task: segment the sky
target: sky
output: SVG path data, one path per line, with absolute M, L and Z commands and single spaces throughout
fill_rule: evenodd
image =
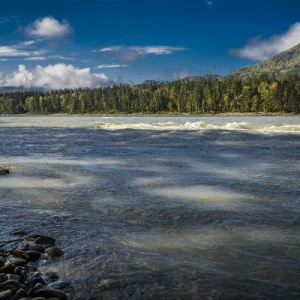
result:
M 190 76 L 210 74 L 226 75 L 240 67 L 257 63 L 300 43 L 300 1 L 296 0 L 43 0 L 3 0 L 0 10 L 0 86 L 22 86 L 27 88 L 34 87 L 49 89 L 74 88 L 92 88 L 121 83 L 136 84 L 149 80 L 170 81 Z

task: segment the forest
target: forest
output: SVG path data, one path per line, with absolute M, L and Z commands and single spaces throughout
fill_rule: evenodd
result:
M 274 76 L 261 75 L 257 77 L 242 79 L 232 76 L 223 77 L 215 75 L 192 77 L 170 82 L 148 81 L 138 85 L 120 84 L 92 89 L 68 89 L 48 91 L 35 90 L 27 91 L 15 91 L 0 94 L 0 114 L 4 115 L 11 114 L 129 114 L 137 113 L 144 114 L 209 114 L 232 113 L 300 113 L 300 75 L 294 74 L 280 79 Z

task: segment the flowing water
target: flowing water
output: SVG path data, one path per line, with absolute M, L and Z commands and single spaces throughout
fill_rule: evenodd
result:
M 0 177 L 0 242 L 10 239 L 9 233 L 17 229 L 24 229 L 29 233 L 46 234 L 56 238 L 57 244 L 65 252 L 63 257 L 43 264 L 44 269 L 58 272 L 62 278 L 71 281 L 74 288 L 72 299 L 300 299 L 300 116 L 265 117 L 247 117 L 159 116 L 151 117 L 53 116 L 23 117 L 0 117 L 0 164 L 8 166 L 12 174 Z

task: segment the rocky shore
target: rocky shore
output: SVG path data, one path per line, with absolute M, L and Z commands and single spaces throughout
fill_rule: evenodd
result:
M 42 272 L 41 267 L 42 261 L 47 261 L 51 259 L 58 259 L 63 255 L 63 251 L 59 248 L 55 246 L 55 239 L 51 237 L 43 235 L 28 235 L 24 230 L 20 230 L 10 233 L 14 238 L 8 241 L 0 242 L 0 300 L 26 300 L 31 299 L 42 300 L 46 299 L 57 300 L 64 300 L 71 299 L 67 296 L 72 288 L 68 282 L 60 280 L 59 275 L 54 272 Z

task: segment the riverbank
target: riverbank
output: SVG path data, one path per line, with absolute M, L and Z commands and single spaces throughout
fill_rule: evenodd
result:
M 42 267 L 50 260 L 60 258 L 63 254 L 61 249 L 55 246 L 55 239 L 51 237 L 43 235 L 29 235 L 23 230 L 16 230 L 10 233 L 13 238 L 6 241 L 0 241 L 0 300 L 34 299 L 40 297 L 39 299 L 54 299 L 66 300 L 71 298 L 67 295 L 71 293 L 71 287 L 69 282 L 59 280 L 59 274 L 45 271 L 47 268 Z

